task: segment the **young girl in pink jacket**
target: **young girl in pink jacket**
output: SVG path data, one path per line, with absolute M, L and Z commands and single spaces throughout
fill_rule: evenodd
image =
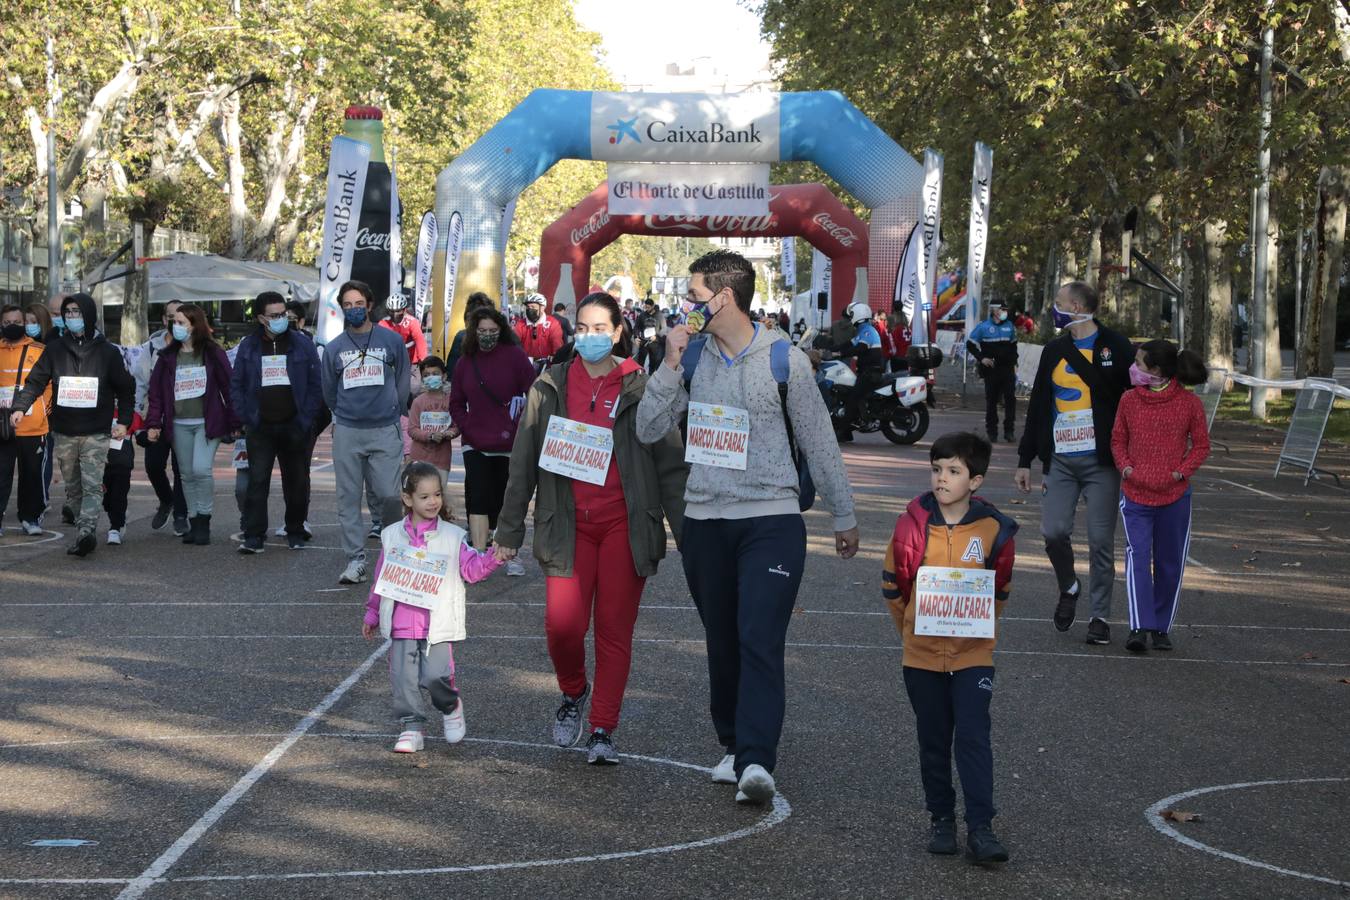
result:
M 405 468 L 400 487 L 405 517 L 381 530 L 381 549 L 361 631 L 368 640 L 378 631 L 391 641 L 389 661 L 395 716 L 403 728 L 392 750 L 409 754 L 423 750 L 425 718 L 420 693 L 425 688 L 434 706 L 444 715 L 444 737 L 449 744 L 463 740 L 466 730 L 463 702 L 456 683 L 452 643 L 465 639 L 465 584 L 483 581 L 500 564 L 492 553 L 479 553 L 467 544 L 465 531 L 452 523 L 440 472 L 427 462 L 413 462 Z

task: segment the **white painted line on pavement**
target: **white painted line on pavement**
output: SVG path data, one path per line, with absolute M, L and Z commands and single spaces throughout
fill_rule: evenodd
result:
M 297 724 L 286 737 L 275 746 L 222 797 L 118 895 L 118 900 L 133 900 L 140 897 L 153 885 L 223 816 L 273 767 L 290 748 L 312 728 L 373 665 L 388 649 L 391 643 L 387 639 L 374 651 Z
M 1285 498 L 1279 496 L 1238 482 L 1227 479 L 1218 478 L 1212 480 L 1227 484 L 1272 499 L 1283 502 Z
M 1217 792 L 1269 786 L 1321 783 L 1333 783 L 1350 781 L 1347 777 L 1327 777 L 1321 778 L 1286 779 L 1227 784 L 1200 788 L 1171 795 L 1151 805 L 1144 813 L 1145 818 L 1151 826 L 1162 834 L 1184 845 L 1221 858 L 1278 874 L 1341 887 L 1350 887 L 1350 882 L 1302 872 L 1281 867 L 1213 847 L 1184 834 L 1163 819 L 1162 813 L 1178 803 L 1195 797 Z
M 63 532 L 44 530 L 43 534 L 49 536 L 38 540 L 26 540 L 9 543 L 0 543 L 0 549 L 7 549 L 17 547 L 32 547 L 59 540 L 65 536 Z
M 1186 561 L 1188 564 L 1196 566 L 1212 574 L 1220 574 L 1214 569 L 1200 562 L 1187 554 Z

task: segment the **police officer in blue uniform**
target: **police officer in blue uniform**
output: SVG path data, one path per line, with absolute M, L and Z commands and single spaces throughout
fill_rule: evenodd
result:
M 978 372 L 984 381 L 986 400 L 986 430 L 991 443 L 997 441 L 999 420 L 998 409 L 1001 400 L 1004 407 L 1003 433 L 1005 441 L 1012 442 L 1014 438 L 1016 403 L 1015 391 L 1018 354 L 1015 328 L 1002 301 L 995 299 L 989 302 L 989 318 L 982 321 L 971 331 L 966 344 L 967 349 L 978 362 Z
M 881 339 L 873 320 L 873 311 L 866 303 L 858 302 L 850 305 L 845 312 L 854 325 L 854 334 L 847 347 L 839 351 L 839 356 L 853 356 L 856 360 L 856 381 L 847 401 L 847 416 L 849 425 L 856 421 L 862 410 L 864 399 L 884 383 L 884 358 Z M 839 435 L 839 439 L 846 442 L 852 440 L 852 427 Z

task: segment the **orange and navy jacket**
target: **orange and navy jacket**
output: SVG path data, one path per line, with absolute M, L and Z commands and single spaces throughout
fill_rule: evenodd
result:
M 1001 614 L 1009 594 L 1015 555 L 1014 538 L 1019 525 L 979 497 L 972 497 L 969 511 L 958 525 L 946 525 L 933 493 L 928 492 L 914 499 L 898 520 L 886 555 L 882 584 L 883 595 L 903 639 L 903 665 L 933 671 L 949 672 L 979 666 L 993 666 L 992 655 L 995 639 L 957 638 L 915 635 L 914 586 L 921 566 L 994 569 L 995 577 L 996 616 Z
M 23 387 L 38 360 L 43 356 L 45 349 L 43 344 L 25 336 L 22 340 L 13 345 L 0 345 L 0 388 L 14 389 L 12 393 L 17 394 Z M 49 430 L 48 415 L 51 404 L 52 385 L 48 384 L 15 429 L 16 436 L 31 437 L 46 435 Z M 19 371 L 22 360 L 22 372 Z

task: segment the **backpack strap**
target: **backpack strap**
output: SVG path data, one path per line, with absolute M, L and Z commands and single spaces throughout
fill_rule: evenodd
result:
M 786 341 L 775 341 L 770 348 L 770 367 L 774 378 L 777 383 L 781 406 L 791 454 L 794 464 L 798 461 L 799 455 L 794 430 L 787 407 L 788 391 L 788 384 L 790 377 L 790 352 L 792 345 Z
M 683 383 L 687 393 L 690 389 L 693 377 L 708 339 L 706 335 L 700 335 L 691 339 L 681 357 L 681 366 L 683 370 Z

